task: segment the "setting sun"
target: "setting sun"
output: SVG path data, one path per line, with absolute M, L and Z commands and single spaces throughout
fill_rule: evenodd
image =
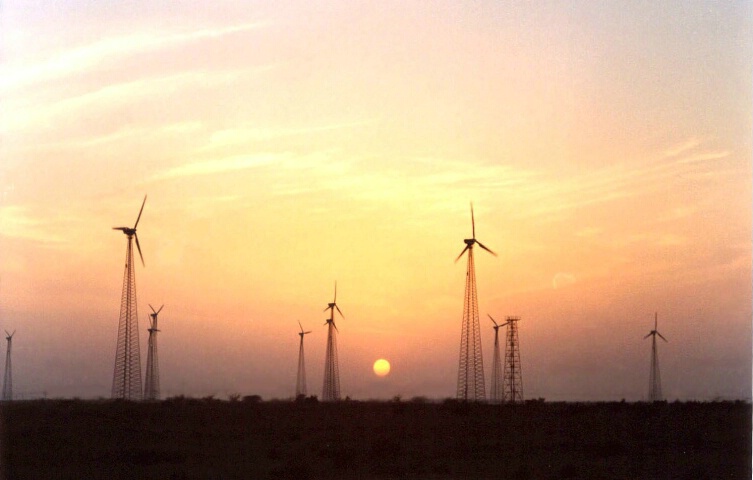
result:
M 377 376 L 384 377 L 390 373 L 390 364 L 387 360 L 383 359 L 377 359 L 373 365 L 374 372 Z

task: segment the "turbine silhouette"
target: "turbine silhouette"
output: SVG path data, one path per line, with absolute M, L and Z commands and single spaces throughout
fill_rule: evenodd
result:
M 336 335 L 339 331 L 336 326 L 334 319 L 334 313 L 336 309 L 342 318 L 345 318 L 336 303 L 337 288 L 337 284 L 335 281 L 335 288 L 334 299 L 323 311 L 330 310 L 330 317 L 324 322 L 328 327 L 327 343 L 325 360 L 323 390 L 322 397 L 322 401 L 335 401 L 340 399 L 340 391 L 339 370 L 337 350 Z
M 507 323 L 499 324 L 489 315 L 488 315 L 494 325 L 493 329 L 495 334 L 494 341 L 494 348 L 492 372 L 490 398 L 491 401 L 495 403 L 500 403 L 504 401 L 504 393 L 503 372 L 500 353 L 498 334 L 498 330 L 508 324 Z
M 517 322 L 521 319 L 518 317 L 507 316 L 505 325 L 507 325 L 504 376 L 505 401 L 512 403 L 524 403 L 523 392 L 522 371 L 520 357 L 518 330 Z
M 116 227 L 112 229 L 122 231 L 127 237 L 128 241 L 119 320 L 118 333 L 112 389 L 112 398 L 138 400 L 142 399 L 142 386 L 140 368 L 140 357 L 136 289 L 133 256 L 133 239 L 135 238 L 137 248 L 143 265 L 144 261 L 136 231 L 147 197 L 145 196 L 135 223 L 133 227 Z
M 11 351 L 12 345 L 12 338 L 15 333 L 15 329 L 12 334 L 6 330 L 7 349 L 4 379 L 2 395 L 2 401 L 13 401 L 12 376 Z
M 472 238 L 464 239 L 465 247 L 455 260 L 455 263 L 468 251 L 468 258 L 461 337 L 457 390 L 457 398 L 463 400 L 485 401 L 485 393 L 483 360 L 480 331 L 473 248 L 475 244 L 495 256 L 497 255 L 475 238 L 475 222 L 472 202 L 471 204 L 472 228 Z
M 153 313 L 150 314 L 151 324 L 148 330 L 149 334 L 148 343 L 148 349 L 144 395 L 144 400 L 159 400 L 160 396 L 160 387 L 159 368 L 157 342 L 158 323 L 158 315 L 164 307 L 164 304 L 156 311 L 150 304 L 149 306 Z
M 306 374 L 305 370 L 304 349 L 304 335 L 311 333 L 311 331 L 304 331 L 299 321 L 300 332 L 298 334 L 300 337 L 299 351 L 298 366 L 295 397 L 297 398 L 302 395 L 307 396 Z
M 668 343 L 668 341 L 658 331 L 658 313 L 655 312 L 655 324 L 654 329 L 643 338 L 652 337 L 652 345 L 651 366 L 649 384 L 649 401 L 654 402 L 663 400 L 659 367 L 656 337 L 658 335 L 663 340 Z

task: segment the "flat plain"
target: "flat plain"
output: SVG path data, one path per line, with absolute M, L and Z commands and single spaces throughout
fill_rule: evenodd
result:
M 312 398 L 301 401 L 260 401 L 252 396 L 236 401 L 179 397 L 157 402 L 43 400 L 8 402 L 0 406 L 2 422 L 1 466 L 5 480 L 46 478 L 67 479 L 427 479 L 439 480 L 452 479 L 751 479 L 751 406 L 748 402 L 566 403 L 535 401 L 520 405 L 465 404 L 452 401 L 437 403 L 416 399 L 410 401 L 321 403 Z

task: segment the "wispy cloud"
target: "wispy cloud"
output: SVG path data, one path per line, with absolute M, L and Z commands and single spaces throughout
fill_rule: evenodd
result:
M 44 61 L 30 64 L 18 64 L 6 63 L 0 70 L 0 91 L 51 80 L 67 75 L 72 72 L 78 72 L 104 62 L 115 63 L 123 57 L 176 46 L 196 41 L 250 31 L 264 26 L 263 21 L 219 28 L 197 30 L 188 32 L 166 33 L 144 32 L 101 40 L 92 44 L 64 51 Z
M 240 171 L 254 168 L 278 162 L 288 157 L 288 154 L 280 153 L 262 153 L 260 154 L 244 155 L 218 159 L 197 162 L 181 165 L 165 170 L 154 175 L 149 180 L 153 181 L 164 180 L 171 180 L 179 178 L 209 175 Z
M 66 239 L 50 230 L 50 220 L 46 217 L 33 214 L 30 209 L 18 206 L 9 206 L 0 208 L 0 236 L 19 239 L 30 240 L 44 244 L 61 244 L 66 242 Z

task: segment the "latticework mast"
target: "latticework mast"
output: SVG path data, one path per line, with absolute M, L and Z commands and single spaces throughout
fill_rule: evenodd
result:
M 162 308 L 161 306 L 159 310 L 150 314 L 151 324 L 149 330 L 148 349 L 144 395 L 144 400 L 158 400 L 160 397 L 160 382 L 157 340 L 157 334 L 160 330 L 158 328 L 158 314 Z
M 112 389 L 112 398 L 116 398 L 132 400 L 142 400 L 142 382 L 141 378 L 138 321 L 135 278 L 133 256 L 133 234 L 126 232 L 128 239 L 126 261 L 121 301 L 115 362 Z
M 523 391 L 522 372 L 520 358 L 520 354 L 518 332 L 518 321 L 521 319 L 517 317 L 507 317 L 507 327 L 505 359 L 504 376 L 505 401 L 512 403 L 520 403 L 524 402 Z
M 652 340 L 651 366 L 649 382 L 649 401 L 651 402 L 662 401 L 663 399 L 659 366 L 657 343 L 656 337 L 658 336 L 667 343 L 667 340 L 658 331 L 658 313 L 655 313 L 655 326 L 653 330 L 643 338 L 651 336 Z
M 457 398 L 462 400 L 481 401 L 485 400 L 485 390 L 482 349 L 480 333 L 479 317 L 473 251 L 473 243 L 467 247 L 468 255 L 468 261 L 464 302 L 457 387 Z
M 495 321 L 494 331 L 495 335 L 494 340 L 494 347 L 490 398 L 493 403 L 500 403 L 504 401 L 504 390 L 503 371 L 500 352 L 498 329 L 505 325 L 497 325 Z
M 298 367 L 296 381 L 296 389 L 295 394 L 296 398 L 300 396 L 307 396 L 306 374 L 304 354 L 304 335 L 312 332 L 308 331 L 304 332 L 301 325 L 301 330 L 299 333 L 300 338 L 298 362 Z
M 13 401 L 12 373 L 12 364 L 11 360 L 12 340 L 14 333 L 10 334 L 6 331 L 7 348 L 4 378 L 2 396 L 2 401 Z
M 335 401 L 340 399 L 340 389 L 339 370 L 336 337 L 336 331 L 332 317 L 327 321 L 328 327 L 328 333 L 325 362 L 324 371 L 324 380 L 322 398 L 323 401 Z

